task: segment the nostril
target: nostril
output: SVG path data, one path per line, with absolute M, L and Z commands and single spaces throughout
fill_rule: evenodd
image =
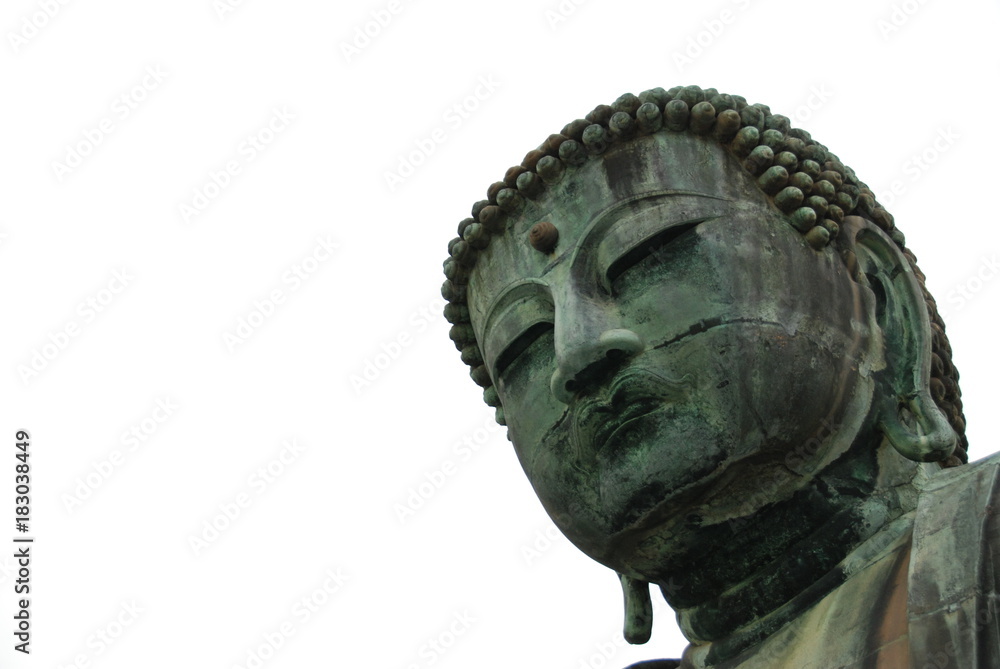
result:
M 607 358 L 617 361 L 641 353 L 644 349 L 643 340 L 635 333 L 626 329 L 614 329 L 603 332 L 599 339 L 600 345 L 605 348 Z
M 634 332 L 624 329 L 605 330 L 596 341 L 577 337 L 561 351 L 557 341 L 557 357 L 559 361 L 550 381 L 551 394 L 564 404 L 570 404 L 579 394 L 590 392 L 591 388 L 603 383 L 631 358 L 642 353 L 644 349 L 643 340 Z

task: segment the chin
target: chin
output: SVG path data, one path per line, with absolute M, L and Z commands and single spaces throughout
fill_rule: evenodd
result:
M 688 499 L 706 489 L 720 476 L 741 445 L 733 442 L 731 435 L 721 434 L 703 419 L 696 410 L 686 410 L 682 407 L 669 406 L 635 419 L 615 430 L 597 454 L 596 465 L 599 497 L 612 534 L 639 528 L 659 509 L 672 506 L 672 502 L 682 497 Z
M 634 572 L 633 566 L 641 556 L 630 554 L 631 547 L 653 535 L 670 534 L 680 539 L 682 534 L 669 529 L 683 527 L 690 510 L 699 500 L 716 488 L 720 477 L 725 476 L 727 462 L 732 456 L 733 442 L 715 431 L 704 421 L 669 407 L 636 418 L 616 428 L 590 461 L 579 462 L 580 467 L 560 468 L 535 490 L 558 527 L 577 548 L 604 565 L 624 573 Z M 578 473 L 568 477 L 567 470 Z

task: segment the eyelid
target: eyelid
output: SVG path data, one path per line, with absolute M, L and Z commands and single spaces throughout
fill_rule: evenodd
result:
M 608 264 L 604 276 L 606 287 L 610 287 L 617 278 L 626 271 L 653 253 L 653 249 L 661 249 L 669 245 L 682 235 L 709 219 L 705 217 L 665 227 L 628 248 L 621 253 Z
M 698 195 L 677 193 L 652 196 L 631 202 L 606 216 L 600 228 L 593 229 L 599 238 L 586 270 L 600 284 L 609 289 L 606 276 L 608 268 L 627 253 L 672 228 L 687 225 L 693 222 L 703 222 L 728 215 L 737 204 L 724 199 Z
M 538 321 L 525 329 L 521 334 L 514 338 L 506 348 L 498 355 L 494 364 L 493 373 L 497 379 L 512 362 L 532 344 L 543 335 L 554 330 L 554 324 L 549 321 Z
M 554 321 L 554 308 L 550 297 L 535 293 L 521 294 L 519 299 L 504 300 L 499 309 L 492 312 L 489 318 L 489 326 L 486 330 L 482 350 L 486 367 L 494 374 L 500 373 L 497 368 L 499 362 L 509 363 L 509 360 L 501 361 L 501 357 L 506 355 L 511 346 L 521 337 L 532 328 L 543 323 L 551 325 Z

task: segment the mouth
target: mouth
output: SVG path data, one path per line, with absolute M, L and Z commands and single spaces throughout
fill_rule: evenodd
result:
M 573 428 L 573 438 L 578 454 L 594 457 L 602 452 L 632 425 L 638 421 L 676 402 L 694 384 L 691 375 L 676 379 L 641 368 L 626 371 L 618 375 L 604 393 L 581 400 L 576 410 Z

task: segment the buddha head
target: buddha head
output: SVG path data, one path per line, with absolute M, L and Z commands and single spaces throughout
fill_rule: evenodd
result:
M 851 451 L 890 452 L 902 461 L 959 465 L 967 460 L 961 399 L 943 323 L 902 233 L 868 188 L 828 149 L 766 107 L 710 89 L 691 86 L 624 95 L 553 134 L 488 189 L 449 245 L 443 290 L 452 339 L 502 424 L 537 495 L 558 528 L 583 552 L 635 582 L 668 583 L 678 555 L 686 555 L 704 529 L 751 516 L 767 503 L 790 498 Z

